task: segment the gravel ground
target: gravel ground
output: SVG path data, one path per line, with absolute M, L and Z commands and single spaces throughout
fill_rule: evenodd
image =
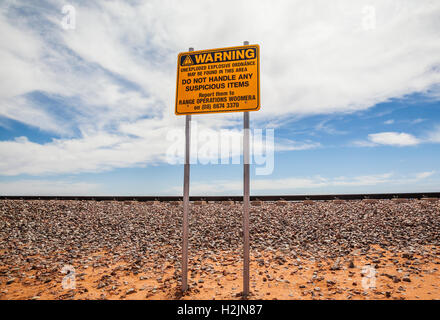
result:
M 438 268 L 440 261 L 440 201 L 433 202 L 416 200 L 400 203 L 388 199 L 372 203 L 362 201 L 298 203 L 263 203 L 259 206 L 252 206 L 250 212 L 252 291 L 257 299 L 276 297 L 283 299 L 323 298 L 328 299 L 374 298 L 436 298 L 440 296 Z M 83 299 L 171 299 L 179 291 L 180 275 L 182 207 L 180 203 L 155 203 L 103 201 L 48 201 L 0 200 L 0 299 Z M 185 298 L 230 299 L 239 291 L 242 253 L 242 204 L 225 202 L 191 205 L 190 218 L 190 258 L 189 265 L 191 293 Z M 381 271 L 377 291 L 363 293 L 359 289 L 364 265 L 369 265 Z M 67 265 L 73 265 L 77 271 L 78 289 L 66 291 L 62 287 L 63 275 L 60 271 Z
M 150 255 L 158 257 L 158 264 L 165 260 L 179 264 L 181 243 L 182 206 L 169 203 L 163 203 L 150 205 L 140 202 L 42 201 L 1 200 L 0 205 L 0 249 L 5 253 L 0 256 L 1 265 L 19 265 L 29 261 L 29 257 L 38 255 L 44 258 L 46 264 L 65 263 L 73 259 L 79 262 L 87 262 L 91 253 L 105 251 L 110 254 L 109 258 L 123 256 L 135 261 Z M 382 200 L 375 203 L 366 203 L 362 201 L 348 201 L 341 204 L 330 202 L 316 202 L 311 205 L 296 203 L 280 206 L 273 202 L 251 207 L 251 249 L 253 253 L 264 251 L 278 251 L 293 257 L 297 255 L 322 259 L 344 256 L 355 249 L 367 251 L 371 245 L 415 251 L 425 245 L 440 245 L 440 202 L 429 202 L 414 200 L 407 203 L 398 203 L 388 200 Z M 190 252 L 199 254 L 212 255 L 217 251 L 241 251 L 241 244 L 242 204 L 209 203 L 202 205 L 192 205 L 190 215 Z

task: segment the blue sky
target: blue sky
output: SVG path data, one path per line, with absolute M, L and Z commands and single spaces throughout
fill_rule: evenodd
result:
M 440 4 L 436 1 L 276 1 L 225 1 L 221 7 L 210 1 L 41 1 L 6 1 L 0 4 L 0 147 L 0 195 L 177 195 L 182 193 L 183 165 L 169 163 L 168 153 L 174 144 L 170 136 L 182 137 L 185 117 L 174 116 L 175 74 L 178 53 L 193 47 L 203 49 L 240 45 L 245 39 L 261 46 L 261 111 L 251 113 L 251 128 L 274 130 L 274 164 L 270 174 L 258 175 L 252 165 L 251 194 L 299 194 L 440 191 L 440 185 L 440 33 Z M 242 164 L 203 164 L 199 162 L 192 165 L 190 194 L 195 195 L 242 194 Z M 242 126 L 242 114 L 194 115 L 193 119 L 201 131 L 215 134 L 223 130 L 238 135 Z M 70 5 L 75 14 L 75 28 L 65 29 L 61 23 L 66 16 L 65 5 Z M 239 155 L 241 149 L 234 149 L 232 154 Z

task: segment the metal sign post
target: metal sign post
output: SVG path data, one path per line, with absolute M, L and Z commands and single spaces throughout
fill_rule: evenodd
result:
M 188 222 L 189 200 L 189 191 L 190 169 L 190 151 L 191 129 L 191 115 L 186 115 L 185 124 L 185 151 L 184 174 L 183 197 L 183 233 L 182 256 L 182 292 L 185 292 L 188 288 L 187 278 L 188 276 Z M 189 48 L 189 51 L 194 51 L 194 48 Z
M 249 211 L 250 189 L 250 159 L 249 148 L 250 150 L 249 142 L 249 112 L 244 112 L 243 117 L 243 128 L 244 132 L 243 137 L 243 159 L 244 163 L 243 170 L 244 175 L 243 188 L 244 193 L 243 198 L 243 244 L 244 248 L 243 257 L 243 297 L 247 297 L 249 294 L 249 250 Z M 243 45 L 249 45 L 249 41 L 245 41 Z
M 243 160 L 244 164 L 243 207 L 243 297 L 247 297 L 249 293 L 249 270 L 250 262 L 249 213 L 250 191 L 250 148 L 249 111 L 258 111 L 260 107 L 260 48 L 258 44 L 250 45 L 246 40 L 243 46 L 194 51 L 193 47 L 187 52 L 178 53 L 175 115 L 186 115 L 185 134 L 185 151 L 183 201 L 183 232 L 182 255 L 182 293 L 188 289 L 188 226 L 189 204 L 190 156 L 191 114 L 199 114 L 229 112 L 244 112 L 243 123 Z

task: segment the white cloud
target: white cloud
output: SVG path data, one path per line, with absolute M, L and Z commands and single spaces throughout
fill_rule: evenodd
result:
M 84 59 L 88 63 L 94 63 L 135 83 L 163 103 L 162 108 L 170 108 L 173 103 L 176 53 L 190 46 L 205 48 L 239 44 L 245 39 L 260 43 L 262 48 L 263 109 L 255 115 L 259 118 L 288 113 L 304 114 L 363 109 L 379 101 L 420 90 L 426 90 L 440 79 L 438 71 L 434 68 L 440 62 L 437 54 L 440 46 L 435 40 L 438 23 L 436 13 L 440 7 L 430 1 L 423 5 L 409 1 L 395 1 L 384 3 L 380 1 L 338 1 L 330 3 L 326 1 L 292 2 L 280 1 L 275 4 L 253 1 L 251 6 L 247 1 L 227 1 L 220 7 L 204 2 L 187 1 L 183 6 L 171 1 L 154 1 L 132 4 L 121 1 L 103 1 L 95 3 L 76 4 L 77 18 L 76 30 L 66 32 L 59 27 L 59 16 L 45 14 L 46 18 L 54 23 L 51 36 Z M 366 5 L 373 6 L 376 11 L 377 22 L 375 30 L 364 30 L 362 25 L 365 14 L 363 10 Z M 26 28 L 20 32 L 34 41 L 27 41 L 41 51 L 45 41 Z M 61 78 L 73 70 L 66 67 L 57 77 Z M 38 60 L 37 64 L 50 69 L 54 66 Z M 188 24 L 188 15 L 199 17 Z M 264 23 L 259 23 L 257 17 L 264 18 Z M 91 73 L 85 73 L 80 77 L 87 78 Z M 245 17 L 240 13 L 244 11 L 249 12 Z M 64 55 L 65 62 L 72 62 Z M 231 14 L 230 6 L 236 8 Z M 54 0 L 55 8 L 60 5 Z
M 328 178 L 320 176 L 302 177 L 290 177 L 275 179 L 251 179 L 251 194 L 269 194 L 282 192 L 286 194 L 292 194 L 316 192 L 323 190 L 327 193 L 332 192 L 336 192 L 351 193 L 354 187 L 363 192 L 366 190 L 376 190 L 376 193 L 382 187 L 385 192 L 390 192 L 386 188 L 398 186 L 407 186 L 410 184 L 415 187 L 420 187 L 415 184 L 434 175 L 435 171 L 417 173 L 410 175 L 399 175 L 391 172 L 382 174 L 365 175 L 349 177 L 344 176 Z M 190 191 L 192 195 L 231 194 L 241 194 L 243 185 L 241 180 L 216 180 L 218 181 L 200 182 L 195 182 L 191 183 Z M 176 187 L 172 189 L 175 192 L 181 192 L 181 187 Z
M 354 141 L 350 144 L 357 147 L 374 147 L 378 145 L 370 141 L 360 140 L 356 140 L 358 141 Z
M 61 119 L 57 118 L 36 105 L 30 104 L 28 102 L 25 98 L 21 97 L 14 97 L 16 98 L 4 99 L 0 108 L 0 116 L 10 119 L 32 126 L 36 127 L 43 131 L 47 131 L 63 135 L 68 135 L 71 131 L 71 123 L 69 123 L 67 119 Z
M 23 196 L 30 195 L 28 196 L 36 195 L 40 196 L 51 195 L 65 196 L 74 195 L 78 196 L 85 195 L 100 195 L 101 186 L 97 184 L 81 182 L 76 182 L 60 180 L 55 181 L 49 180 L 16 180 L 18 181 L 0 182 L 0 195 L 9 196 L 19 195 Z
M 54 139 L 50 142 L 41 144 L 30 141 L 23 136 L 11 141 L 0 141 L 0 174 L 8 176 L 23 174 L 37 175 L 88 172 L 99 172 L 113 169 L 168 162 L 167 154 L 173 149 L 177 142 L 178 147 L 176 160 L 183 159 L 183 140 L 184 132 L 182 127 L 169 127 L 161 121 L 154 119 L 145 119 L 134 124 L 125 125 L 118 130 L 119 134 L 101 133 L 99 132 L 74 139 Z M 193 123 L 192 130 L 192 159 L 201 163 L 208 163 L 211 158 L 219 162 L 223 154 L 217 153 L 221 137 L 220 132 L 229 134 L 237 143 L 230 143 L 231 158 L 236 158 L 240 161 L 242 134 L 239 130 L 214 130 L 203 124 Z M 280 139 L 274 145 L 267 137 L 267 132 L 263 131 L 261 136 L 251 139 L 251 153 L 254 149 L 258 156 L 272 155 L 274 151 L 288 151 L 312 149 L 321 146 L 317 143 L 292 141 L 287 139 Z M 210 135 L 219 140 L 212 141 L 206 140 Z M 213 153 L 205 154 L 206 149 L 216 151 Z
M 419 144 L 421 141 L 412 135 L 407 133 L 389 132 L 384 132 L 380 133 L 370 134 L 369 133 L 368 138 L 373 144 L 383 145 L 398 146 L 413 146 Z
M 440 126 L 436 126 L 432 131 L 430 131 L 427 135 L 426 141 L 428 142 L 435 143 L 440 143 Z
M 427 119 L 418 118 L 417 119 L 411 120 L 410 123 L 413 124 L 418 124 L 425 121 Z
M 350 177 L 344 176 L 328 178 L 320 176 L 298 177 L 290 177 L 275 179 L 251 179 L 251 194 L 286 194 L 313 193 L 317 194 L 322 192 L 329 193 L 398 192 L 417 192 L 436 191 L 440 185 L 439 179 L 429 180 L 436 174 L 434 170 L 406 175 L 400 175 L 393 173 L 389 173 L 355 176 Z M 66 179 L 57 180 L 39 179 L 20 179 L 13 181 L 0 181 L 0 195 L 56 195 L 60 196 L 67 195 L 93 195 L 97 196 L 112 195 L 106 185 L 79 181 L 73 181 Z M 206 182 L 200 181 L 192 181 L 190 188 L 191 195 L 226 195 L 241 194 L 243 186 L 242 180 L 215 180 Z M 164 190 L 151 190 L 155 194 L 159 195 L 174 194 L 181 194 L 181 185 Z M 132 190 L 127 190 L 122 194 L 129 195 L 135 195 L 139 193 Z
M 433 128 L 417 137 L 409 133 L 387 132 L 376 133 L 368 135 L 368 140 L 361 140 L 353 141 L 351 145 L 362 147 L 374 147 L 382 145 L 395 146 L 401 147 L 406 146 L 413 146 L 421 144 L 434 143 L 440 143 L 440 126 L 438 125 Z M 420 121 L 412 122 L 413 123 L 417 123 Z
M 382 145 L 403 147 L 406 146 L 414 146 L 424 142 L 423 140 L 419 139 L 412 135 L 407 133 L 389 132 L 382 132 L 380 133 L 368 134 L 368 140 L 362 140 L 354 141 L 353 145 L 361 147 L 374 147 Z
M 53 0 L 50 8 L 19 1 L 3 2 L 0 13 L 0 77 L 8 80 L 0 87 L 0 115 L 64 137 L 42 145 L 25 140 L 0 142 L 0 173 L 5 174 L 98 171 L 119 167 L 146 164 L 165 159 L 166 131 L 173 126 L 183 126 L 183 119 L 175 117 L 172 110 L 175 91 L 175 68 L 177 53 L 189 47 L 204 48 L 238 45 L 244 40 L 261 44 L 262 110 L 251 115 L 255 123 L 274 123 L 291 115 L 301 116 L 320 113 L 347 112 L 364 109 L 383 101 L 418 91 L 426 92 L 440 81 L 440 44 L 438 38 L 440 2 L 406 1 L 279 1 L 272 3 L 265 1 L 223 1 L 221 7 L 209 1 L 151 1 L 145 2 L 103 1 L 74 3 L 76 10 L 76 29 L 67 31 L 60 28 L 61 2 Z M 239 127 L 241 118 L 238 114 L 198 117 L 209 128 Z M 369 31 L 362 27 L 364 5 L 372 5 L 376 11 L 376 27 Z M 38 91 L 58 100 L 58 105 L 55 110 L 27 96 Z M 305 149 L 318 146 L 315 141 L 291 143 L 290 149 Z M 401 136 L 394 140 L 414 144 L 417 139 Z M 17 15 L 13 7 L 27 7 Z M 57 115 L 58 111 L 67 112 L 67 116 Z M 116 142 L 100 144 L 98 140 Z
M 5 16 L 5 10 L 0 10 L 0 76 L 3 80 L 0 89 L 0 99 L 13 97 L 36 90 L 49 90 L 51 84 L 43 68 L 44 64 L 39 59 L 44 53 L 43 44 L 39 37 L 25 29 L 15 27 Z
M 334 128 L 332 125 L 326 123 L 330 120 L 327 119 L 320 122 L 315 126 L 315 130 L 324 132 L 325 133 L 331 135 L 343 135 L 348 133 L 347 131 L 339 130 Z
M 134 138 L 120 135 L 100 134 L 79 139 L 56 139 L 49 143 L 40 144 L 29 141 L 26 137 L 17 138 L 13 141 L 0 141 L 0 147 L 0 171 L 2 175 L 10 175 L 29 174 L 33 175 L 86 172 L 98 172 L 112 169 L 165 161 L 164 155 L 167 147 L 160 138 L 167 133 L 164 129 L 155 130 L 147 129 L 150 134 L 150 139 Z
M 435 171 L 430 171 L 428 172 L 422 172 L 418 173 L 415 175 L 416 179 L 424 179 L 430 177 L 436 173 Z
M 415 119 L 402 120 L 398 120 L 397 123 L 408 123 L 412 125 L 415 125 L 423 122 L 427 120 L 426 119 L 418 118 Z M 391 120 L 384 121 L 384 124 L 389 125 L 396 123 L 396 121 L 394 119 L 389 119 Z

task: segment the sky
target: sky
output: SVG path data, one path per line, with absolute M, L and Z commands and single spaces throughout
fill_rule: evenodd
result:
M 294 194 L 440 192 L 440 23 L 440 2 L 424 0 L 248 1 L 57 1 L 51 0 L 35 1 L 1 0 L 0 5 L 0 195 L 181 195 L 183 184 L 182 152 L 185 117 L 174 115 L 177 55 L 192 46 L 197 50 L 242 45 L 244 41 L 260 45 L 261 77 L 261 110 L 249 113 L 251 130 L 261 129 L 263 139 L 258 140 L 254 131 L 253 148 L 265 150 L 263 161 L 251 163 L 251 195 Z M 200 135 L 193 134 L 191 176 L 190 195 L 241 195 L 243 186 L 243 166 L 240 160 L 241 146 L 234 146 L 230 153 L 240 161 L 224 161 L 206 149 L 216 143 L 208 139 L 226 131 L 240 140 L 242 125 L 242 113 L 193 115 L 192 120 Z

